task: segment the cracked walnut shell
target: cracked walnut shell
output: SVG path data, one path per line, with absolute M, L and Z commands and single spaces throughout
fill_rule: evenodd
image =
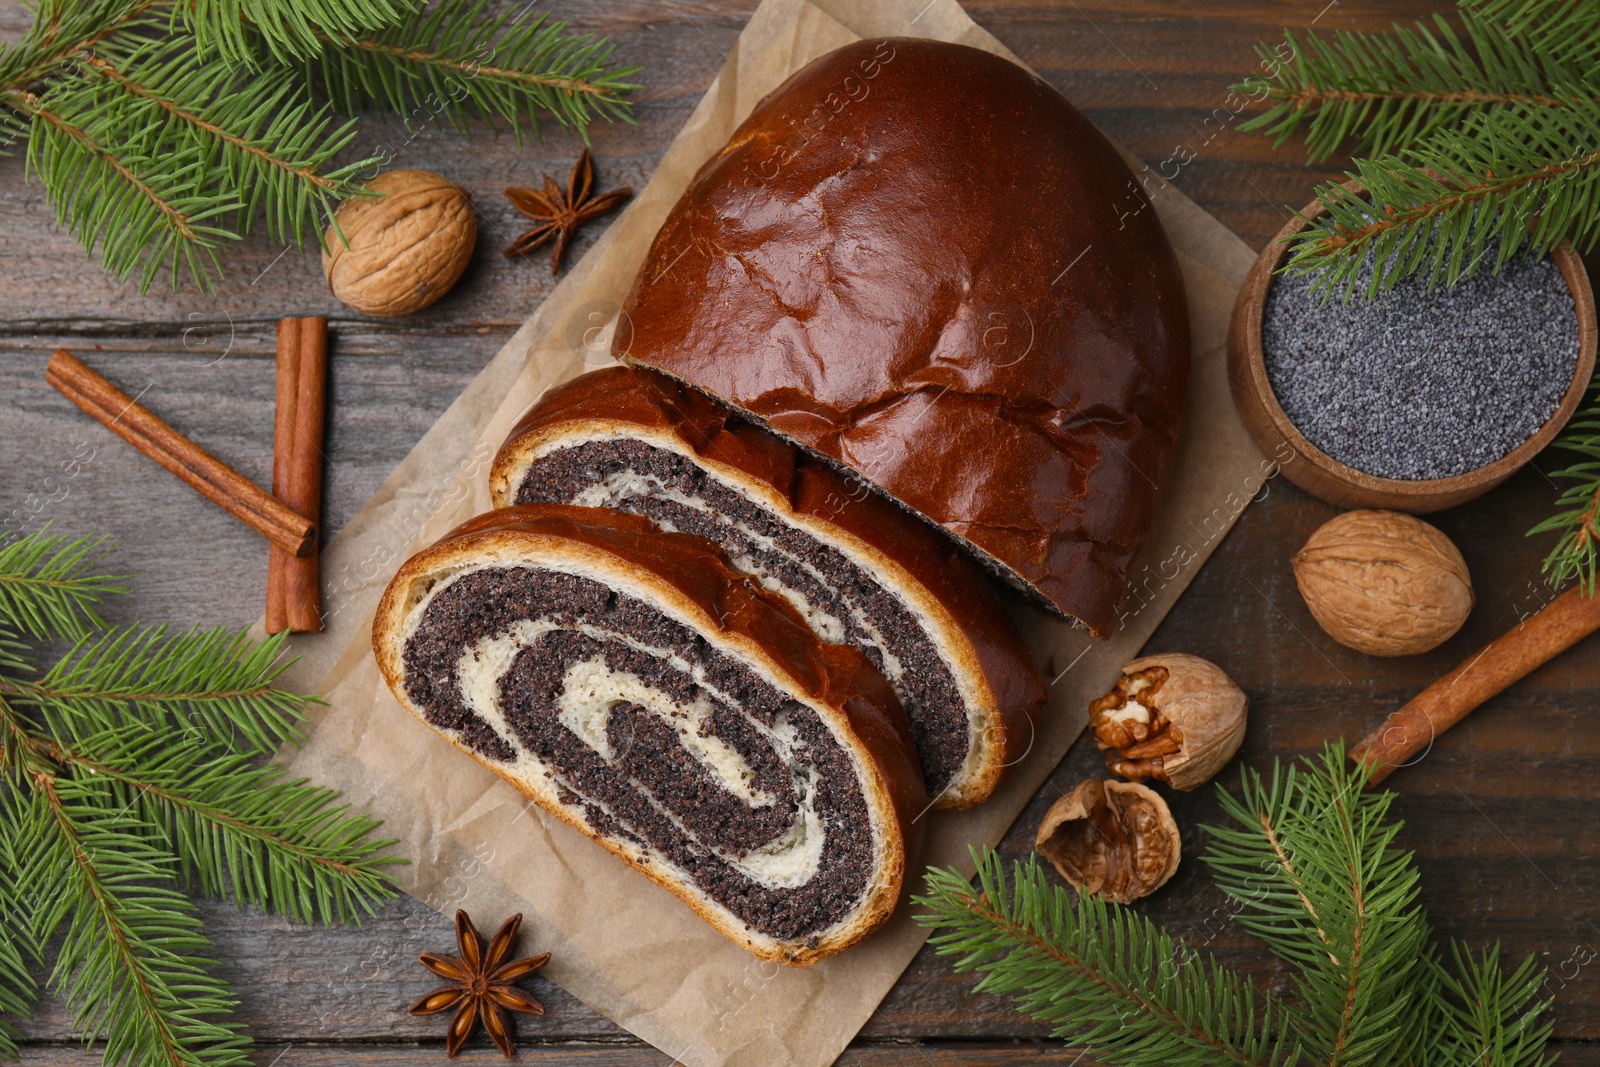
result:
M 393 317 L 417 311 L 439 299 L 457 282 L 471 258 L 476 241 L 476 221 L 468 192 L 437 174 L 419 170 L 401 169 L 380 174 L 366 184 L 382 197 L 350 199 L 341 205 L 325 236 L 322 260 L 331 293 L 351 308 L 372 316 Z
M 1440 530 L 1410 515 L 1380 510 L 1353 510 L 1337 516 L 1318 529 L 1292 561 L 1296 581 L 1310 611 L 1324 631 L 1341 644 L 1372 655 L 1397 656 L 1426 652 L 1441 644 L 1460 629 L 1474 605 L 1474 596 L 1466 563 L 1452 542 Z
M 1125 665 L 1113 690 L 1089 704 L 1089 724 L 1113 774 L 1134 780 L 1157 779 L 1185 791 L 1195 789 L 1213 777 L 1239 748 L 1246 728 L 1247 697 L 1222 670 L 1203 658 L 1179 652 L 1139 658 Z
M 1050 861 L 1067 882 L 1118 904 L 1148 896 L 1172 877 L 1180 862 L 1181 846 L 1178 828 L 1165 801 L 1148 787 L 1135 783 L 1089 779 L 1051 806 L 1036 834 L 1036 850 Z

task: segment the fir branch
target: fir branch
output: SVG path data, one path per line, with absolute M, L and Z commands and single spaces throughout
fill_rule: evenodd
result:
M 157 24 L 148 15 L 159 5 L 149 0 L 100 0 L 76 7 L 65 0 L 54 0 L 41 6 L 30 34 L 0 56 L 0 138 L 13 142 L 26 129 L 28 166 L 42 179 L 61 224 L 92 254 L 98 244 L 105 268 L 122 279 L 138 271 L 142 293 L 166 266 L 174 280 L 181 260 L 202 291 L 209 291 L 216 265 L 215 245 L 238 235 L 216 221 L 249 205 L 234 192 L 234 175 L 221 165 L 208 170 L 215 152 L 202 139 L 154 136 L 175 126 L 150 112 L 159 107 L 157 100 L 123 91 L 118 98 L 105 93 L 108 61 L 96 51 L 135 53 L 152 47 Z M 193 42 L 180 40 L 173 47 L 192 47 Z
M 0 155 L 12 155 L 14 145 L 26 135 L 29 126 L 19 113 L 6 107 L 0 106 Z
M 1600 238 L 1600 84 L 1593 65 L 1552 44 L 1598 19 L 1543 0 L 1508 2 L 1462 5 L 1463 38 L 1443 19 L 1382 34 L 1342 34 L 1300 42 L 1288 33 L 1292 56 L 1266 84 L 1274 107 L 1245 126 L 1274 131 L 1279 143 L 1306 124 L 1308 155 L 1322 159 L 1350 140 L 1371 157 L 1358 159 L 1353 176 L 1367 189 L 1361 197 L 1329 183 L 1317 191 L 1326 213 L 1295 238 L 1287 270 L 1316 273 L 1318 289 L 1342 288 L 1348 300 L 1364 275 L 1369 298 L 1402 278 L 1426 271 L 1430 284 L 1453 283 L 1477 271 L 1491 248 L 1496 272 L 1529 243 L 1544 253 L 1566 237 L 1584 251 Z M 1260 45 L 1262 57 L 1275 61 L 1275 53 Z
M 1444 991 L 1441 1033 L 1433 1058 L 1427 1061 L 1503 1067 L 1531 1067 L 1555 1061 L 1554 1055 L 1546 1059 L 1545 1050 L 1554 1028 L 1548 1003 L 1539 999 L 1545 975 L 1531 955 L 1509 975 L 1500 966 L 1498 945 L 1477 956 L 1459 942 L 1451 942 L 1453 970 L 1435 964 L 1436 981 Z
M 1556 531 L 1560 536 L 1542 564 L 1546 582 L 1552 589 L 1558 589 L 1570 581 L 1577 580 L 1589 595 L 1594 595 L 1600 564 L 1600 385 L 1592 385 L 1587 399 L 1553 446 L 1575 454 L 1582 459 L 1562 469 L 1550 472 L 1549 478 L 1572 482 L 1559 497 L 1556 513 L 1532 527 L 1529 536 Z
M 1244 127 L 1269 129 L 1281 141 L 1306 125 L 1308 154 L 1321 159 L 1345 141 L 1375 157 L 1359 160 L 1353 176 L 1368 190 L 1363 197 L 1329 184 L 1317 191 L 1328 213 L 1295 238 L 1288 270 L 1317 273 L 1317 289 L 1372 295 L 1403 278 L 1426 271 L 1430 284 L 1452 284 L 1487 265 L 1496 271 L 1528 245 L 1543 253 L 1567 238 L 1582 252 L 1600 243 L 1600 6 L 1585 0 L 1461 0 L 1462 38 L 1446 22 L 1383 34 L 1311 38 L 1304 47 L 1289 34 L 1293 55 L 1267 83 L 1273 108 Z M 1576 579 L 1592 596 L 1600 569 L 1600 394 L 1595 394 L 1556 444 L 1578 458 L 1549 477 L 1568 483 L 1553 514 L 1529 532 L 1559 535 L 1543 566 L 1552 589 Z M 1276 64 L 1277 54 L 1262 44 L 1262 59 Z M 1237 87 L 1259 91 L 1260 80 Z
M 158 830 L 161 846 L 177 858 L 181 878 L 209 897 L 227 897 L 304 922 L 338 923 L 373 914 L 376 905 L 393 897 L 394 891 L 383 870 L 397 860 L 377 854 L 393 842 L 372 838 L 378 822 L 336 803 L 337 792 L 284 777 L 281 767 L 259 764 L 248 754 L 232 752 L 198 731 L 178 742 L 166 731 L 139 735 L 122 729 L 83 737 L 75 749 L 52 745 L 52 759 L 110 782 L 118 807 L 136 810 L 143 825 Z
M 604 39 L 566 35 L 566 24 L 541 15 L 520 22 L 521 12 L 508 12 L 497 18 L 486 18 L 486 0 L 444 0 L 380 32 L 360 37 L 327 37 L 323 52 L 307 62 L 307 72 L 343 112 L 353 114 L 373 105 L 412 121 L 441 117 L 463 132 L 471 113 L 500 119 L 510 126 L 520 140 L 525 125 L 538 134 L 540 112 L 553 116 L 561 126 L 586 134 L 588 124 L 596 118 L 631 121 L 630 93 L 639 86 L 625 80 L 642 68 L 607 69 L 614 46 Z
M 1281 957 L 1298 966 L 1301 1037 L 1309 1055 L 1328 1064 L 1371 1062 L 1381 1050 L 1417 1050 L 1418 994 L 1426 994 L 1424 964 L 1428 927 L 1416 900 L 1417 874 L 1408 854 L 1393 846 L 1400 823 L 1385 823 L 1393 793 L 1365 790 L 1363 773 L 1345 760 L 1342 745 L 1327 748 L 1311 773 L 1277 767 L 1268 785 L 1252 770 L 1245 769 L 1239 798 L 1219 791 L 1223 808 L 1237 826 L 1206 827 L 1211 843 L 1205 858 L 1222 890 L 1242 906 L 1237 919 Z
M 48 78 L 76 57 L 98 46 L 102 41 L 130 27 L 164 0 L 44 0 L 37 8 L 33 25 L 23 38 L 0 52 L 0 91 L 21 93 L 29 90 L 32 83 Z
M 81 60 L 82 68 L 111 88 L 98 107 L 117 111 L 131 143 L 146 155 L 182 150 L 193 143 L 201 153 L 210 193 L 233 190 L 241 205 L 235 227 L 245 233 L 257 214 L 265 214 L 270 239 L 302 243 L 307 220 L 321 228 L 339 201 L 362 193 L 358 174 L 375 166 L 375 159 L 358 160 L 330 169 L 331 160 L 355 137 L 355 120 L 331 130 L 330 107 L 316 107 L 300 85 L 276 72 L 242 77 L 236 68 L 215 58 L 205 58 L 181 37 L 165 41 L 125 35 Z
M 1050 884 L 1035 858 L 1014 866 L 1009 884 L 994 852 L 978 857 L 977 888 L 953 871 L 930 871 L 921 922 L 940 931 L 931 939 L 941 954 L 958 956 L 957 969 L 984 972 L 978 990 L 1014 993 L 1020 1009 L 1055 1026 L 1057 1035 L 1118 1067 L 1306 1062 L 1349 1067 L 1535 1067 L 1551 1031 L 1540 992 L 1544 974 L 1531 956 L 1508 975 L 1494 951 L 1477 958 L 1457 947 L 1448 963 L 1438 959 L 1416 897 L 1416 872 L 1409 856 L 1393 844 L 1400 825 L 1386 820 L 1392 794 L 1364 791 L 1364 772 L 1346 762 L 1341 744 L 1294 768 L 1276 767 L 1267 783 L 1248 770 L 1238 799 L 1218 790 L 1232 825 L 1207 828 L 1211 842 L 1206 858 L 1240 922 L 1297 970 L 1296 997 L 1286 1001 L 1256 994 L 1243 978 L 1165 936 L 1133 909 Z
M 1266 130 L 1280 145 L 1304 126 L 1306 154 L 1311 161 L 1326 159 L 1342 148 L 1359 155 L 1394 152 L 1442 128 L 1457 126 L 1474 114 L 1503 108 L 1526 112 L 1539 108 L 1561 108 L 1600 98 L 1600 89 L 1577 67 L 1514 38 L 1480 12 L 1468 7 L 1461 12 L 1464 37 L 1440 14 L 1431 28 L 1425 23 L 1380 34 L 1337 33 L 1331 37 L 1309 35 L 1303 44 L 1290 30 L 1284 35 L 1292 56 L 1282 64 L 1271 46 L 1261 43 L 1256 50 L 1265 63 L 1277 68 L 1275 77 L 1251 79 L 1232 87 L 1236 91 L 1258 96 L 1264 84 L 1271 109 L 1240 126 L 1245 130 Z
M 144 154 L 126 145 L 120 115 L 97 111 L 95 86 L 78 82 L 59 82 L 42 97 L 30 92 L 11 92 L 0 97 L 33 120 L 27 147 L 28 169 L 40 177 L 56 210 L 57 222 L 83 244 L 91 256 L 98 245 L 104 267 L 122 280 L 137 271 L 142 293 L 166 266 L 175 282 L 180 261 L 187 266 L 197 285 L 209 292 L 217 266 L 215 248 L 218 242 L 238 235 L 209 221 L 238 210 L 244 204 L 231 192 L 207 189 L 204 153 L 197 144 L 180 145 L 171 153 Z
M 247 632 L 227 629 L 189 630 L 169 637 L 165 626 L 133 626 L 107 632 L 76 645 L 41 678 L 5 681 L 14 700 L 40 707 L 63 736 L 77 738 L 119 728 L 184 730 L 193 725 L 220 739 L 242 738 L 255 754 L 270 754 L 286 741 L 299 739 L 297 721 L 304 706 L 315 701 L 274 688 L 276 679 L 288 665 L 282 658 L 283 633 L 255 644 Z
M 1579 68 L 1590 66 L 1600 59 L 1600 7 L 1587 0 L 1460 0 L 1462 9 L 1472 9 L 1501 29 L 1505 34 L 1521 41 L 1531 50 Z
M 341 921 L 367 914 L 394 893 L 375 821 L 338 803 L 335 792 L 290 779 L 265 759 L 296 732 L 301 710 L 314 700 L 277 690 L 283 638 L 252 643 L 241 633 L 220 629 L 167 635 L 163 628 L 135 626 L 82 638 L 51 670 L 36 678 L 22 645 L 0 625 L 0 1055 L 15 1049 L 15 1020 L 28 1014 L 37 992 L 20 945 L 61 941 L 47 984 L 65 999 L 77 1030 L 104 1043 L 106 1064 L 168 1067 L 229 1067 L 248 1063 L 249 1038 L 229 1016 L 235 1003 L 226 982 L 209 972 L 208 945 L 185 888 L 304 920 Z M 59 579 L 0 585 L 10 600 L 0 622 L 23 620 L 23 635 L 38 639 L 43 626 L 92 628 L 94 602 L 121 587 L 94 572 L 101 541 L 68 541 L 41 531 L 0 549 L 0 576 Z
M 93 573 L 110 548 L 104 539 L 70 539 L 49 535 L 47 529 L 0 546 L 0 624 L 16 633 L 32 633 L 53 638 L 77 641 L 106 626 L 94 608 L 107 596 L 127 592 L 122 579 Z
M 0 785 L 0 1059 L 13 1060 L 18 1057 L 18 1042 L 22 1036 L 13 1020 L 30 1018 L 38 993 L 37 983 L 29 966 L 29 960 L 38 961 L 38 951 L 27 938 L 27 917 L 21 905 L 18 881 L 30 857 L 18 854 L 17 847 L 23 837 L 24 824 L 16 818 L 15 805 L 9 802 L 15 791 L 15 775 L 7 773 L 5 777 L 14 780 Z
M 24 719 L 0 691 L 0 775 L 13 776 L 34 769 L 49 769 L 48 759 L 38 750 L 37 741 L 30 732 Z M 14 791 L 26 786 L 26 781 L 0 781 L 0 801 L 4 801 L 8 786 Z M 8 843 L 16 839 L 15 833 L 7 836 Z
M 1036 859 L 1013 866 L 1009 882 L 1001 859 L 992 852 L 977 857 L 977 887 L 954 871 L 929 870 L 926 895 L 914 900 L 927 910 L 916 921 L 940 930 L 930 939 L 942 955 L 957 955 L 956 971 L 982 971 L 978 992 L 1017 993 L 1021 1009 L 1055 1027 L 1054 1033 L 1071 1045 L 1085 1045 L 1120 1067 L 1215 1067 L 1220 1064 L 1255 1067 L 1296 1062 L 1283 1005 L 1208 959 L 1203 962 L 1137 914 L 1094 897 L 1050 885 Z
M 263 49 L 275 63 L 285 63 L 319 52 L 328 35 L 352 36 L 380 29 L 399 20 L 422 6 L 422 0 L 208 0 L 174 5 L 169 32 L 192 34 L 201 53 L 215 52 L 233 66 L 259 65 Z
M 27 841 L 37 858 L 29 867 L 19 889 L 38 903 L 33 934 L 41 944 L 66 927 L 49 984 L 65 1000 L 77 1030 L 89 1038 L 105 1040 L 104 1063 L 157 1067 L 248 1067 L 251 1042 L 237 1024 L 217 1019 L 230 1013 L 236 1003 L 224 981 L 207 972 L 209 946 L 190 900 L 170 887 L 173 860 L 121 825 L 121 814 L 110 809 L 104 787 L 36 772 L 32 776 L 39 825 Z
M 1452 284 L 1475 273 L 1493 249 L 1492 268 L 1497 271 L 1528 244 L 1544 253 L 1565 238 L 1585 252 L 1600 238 L 1600 147 L 1600 128 L 1600 103 L 1560 109 L 1538 108 L 1525 115 L 1507 109 L 1473 116 L 1460 130 L 1440 130 L 1401 156 L 1389 155 L 1358 161 L 1354 176 L 1368 191 L 1364 197 L 1331 183 L 1317 190 L 1326 213 L 1296 237 L 1286 269 L 1294 273 L 1316 273 L 1318 290 L 1342 289 L 1348 299 L 1364 275 L 1369 299 L 1402 278 L 1426 272 L 1430 283 Z

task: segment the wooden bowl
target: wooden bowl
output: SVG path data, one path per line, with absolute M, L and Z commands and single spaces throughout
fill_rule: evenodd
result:
M 1282 240 L 1305 229 L 1309 221 L 1325 213 L 1317 201 L 1282 228 L 1253 264 L 1237 297 L 1229 329 L 1229 376 L 1233 396 L 1247 430 L 1264 453 L 1280 460 L 1282 474 L 1310 494 L 1346 508 L 1381 508 L 1416 514 L 1429 513 L 1465 502 L 1500 484 L 1546 446 L 1569 421 L 1583 397 L 1595 364 L 1597 331 L 1594 296 L 1582 261 L 1566 240 L 1550 251 L 1573 295 L 1578 320 L 1579 350 L 1575 374 L 1557 410 L 1539 431 L 1508 454 L 1480 468 L 1447 478 L 1424 480 L 1389 479 L 1364 473 L 1336 460 L 1308 441 L 1288 419 L 1269 386 L 1260 334 L 1264 308 L 1272 278 L 1291 250 Z M 1366 191 L 1354 181 L 1344 185 L 1359 195 Z

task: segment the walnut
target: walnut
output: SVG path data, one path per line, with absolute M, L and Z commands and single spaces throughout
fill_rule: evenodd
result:
M 1128 779 L 1166 781 L 1178 790 L 1192 790 L 1212 778 L 1239 748 L 1246 727 L 1247 697 L 1217 666 L 1199 657 L 1177 652 L 1141 658 L 1127 664 L 1112 691 L 1089 704 L 1090 726 L 1112 772 Z
M 1121 904 L 1147 896 L 1169 880 L 1179 865 L 1181 850 L 1179 831 L 1165 801 L 1148 787 L 1135 783 L 1089 779 L 1051 806 L 1036 834 L 1036 848 L 1069 883 Z
M 1350 648 L 1378 656 L 1397 656 L 1426 652 L 1458 632 L 1474 605 L 1474 595 L 1465 562 L 1452 542 L 1434 527 L 1410 515 L 1380 510 L 1354 510 L 1335 517 L 1317 530 L 1292 561 L 1297 584 L 1313 616 L 1328 635 Z
M 325 236 L 323 263 L 331 293 L 357 311 L 380 317 L 402 316 L 435 302 L 456 283 L 471 258 L 476 238 L 476 221 L 468 192 L 438 175 L 419 170 L 394 170 L 380 174 L 366 185 L 383 197 L 351 199 L 342 204 Z

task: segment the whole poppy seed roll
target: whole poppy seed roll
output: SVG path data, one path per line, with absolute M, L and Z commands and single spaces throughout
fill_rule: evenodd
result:
M 617 358 L 656 368 L 721 398 L 778 433 L 852 470 L 962 540 L 998 574 L 1055 611 L 1109 636 L 1134 558 L 1150 535 L 1177 441 L 1188 369 L 1187 305 L 1177 262 L 1147 195 L 1110 142 L 1053 88 L 1014 63 L 979 49 L 925 39 L 868 39 L 819 57 L 761 100 L 722 150 L 704 164 L 661 228 L 626 301 Z

